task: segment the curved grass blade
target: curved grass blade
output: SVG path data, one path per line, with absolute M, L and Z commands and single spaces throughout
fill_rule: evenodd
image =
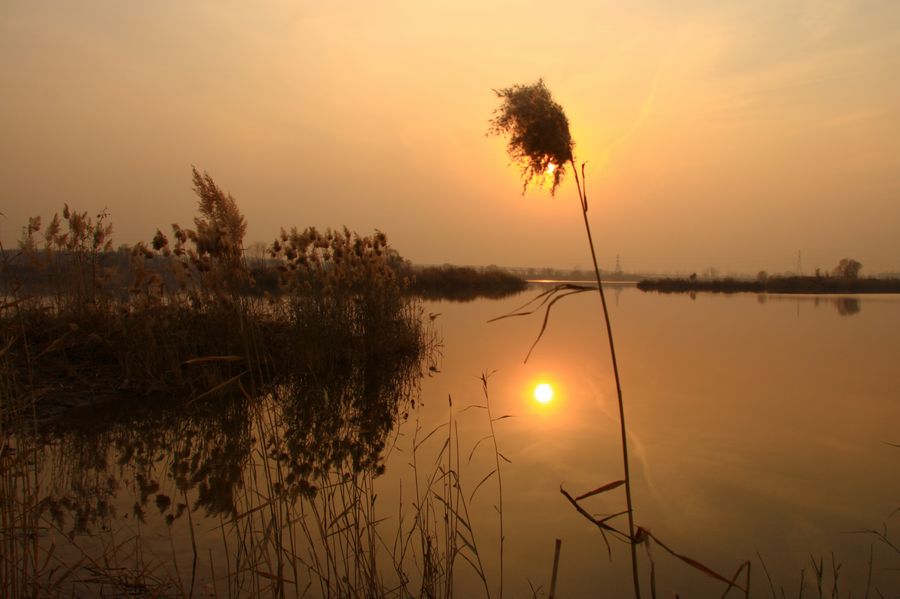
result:
M 608 555 L 610 560 L 612 559 L 611 552 L 611 546 L 605 532 L 609 531 L 616 538 L 625 542 L 629 542 L 629 537 L 625 534 L 617 529 L 607 524 L 606 521 L 615 516 L 610 516 L 601 520 L 596 519 L 579 505 L 575 499 L 561 486 L 560 489 L 561 494 L 572 504 L 579 513 L 599 528 L 601 532 L 602 537 L 607 548 Z
M 709 576 L 722 582 L 727 585 L 732 585 L 733 581 L 716 572 L 707 566 L 696 560 L 685 555 L 676 552 L 661 541 L 648 530 L 638 526 L 637 538 L 645 535 L 654 541 L 662 548 L 670 554 L 688 565 Z M 734 583 L 735 587 L 742 591 L 746 590 L 743 587 Z
M 413 448 L 414 452 L 432 436 L 438 431 L 447 425 L 447 423 L 442 423 L 437 426 L 425 436 L 422 440 L 415 443 Z
M 225 362 L 231 362 L 242 361 L 246 358 L 242 356 L 234 355 L 224 355 L 220 356 L 208 356 L 189 359 L 183 362 L 182 365 L 186 366 L 200 363 L 224 361 Z
M 625 484 L 625 480 L 618 480 L 606 484 L 591 491 L 589 491 L 575 498 L 575 501 L 579 501 L 586 498 L 606 492 L 614 489 L 620 486 Z
M 578 285 L 564 283 L 552 287 L 540 293 L 526 303 L 515 309 L 511 312 L 488 320 L 489 323 L 516 316 L 525 316 L 533 314 L 549 301 L 554 294 L 564 290 L 581 289 L 586 291 L 592 288 Z M 529 310 L 525 309 L 533 304 L 538 304 Z
M 721 597 L 721 599 L 725 599 L 730 592 L 732 588 L 740 588 L 736 582 L 738 578 L 746 567 L 748 574 L 748 587 L 745 591 L 746 595 L 744 596 L 749 596 L 749 574 L 751 566 L 751 562 L 749 560 L 742 563 L 738 568 L 731 580 L 731 581 Z M 802 587 L 802 581 L 801 583 L 801 589 Z
M 476 486 L 472 493 L 471 493 L 469 501 L 471 502 L 479 488 L 493 475 L 496 473 L 496 469 L 489 472 Z
M 216 393 L 234 382 L 239 382 L 240 378 L 249 373 L 249 369 L 242 372 L 216 385 L 210 389 L 196 396 L 184 405 L 189 406 L 203 398 L 207 397 Z
M 543 299 L 534 309 L 525 311 L 518 311 L 488 320 L 492 322 L 503 319 L 516 316 L 529 316 L 546 305 L 546 309 L 541 329 L 536 339 L 530 348 L 523 362 L 527 363 L 528 359 L 545 332 L 548 322 L 551 308 L 556 302 L 565 297 L 579 293 L 592 290 L 594 288 L 577 285 L 567 284 L 562 284 L 540 294 L 530 302 L 526 303 L 522 308 L 527 306 L 539 298 L 543 297 Z
M 470 464 L 475 452 L 481 443 L 485 441 L 490 439 L 491 437 L 490 435 L 486 435 L 477 441 L 473 447 L 468 457 L 467 463 Z

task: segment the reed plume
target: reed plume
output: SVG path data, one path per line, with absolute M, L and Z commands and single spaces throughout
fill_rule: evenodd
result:
M 508 136 L 507 151 L 511 159 L 520 165 L 523 181 L 523 192 L 532 181 L 543 182 L 548 175 L 552 178 L 550 190 L 553 195 L 564 177 L 566 166 L 571 168 L 576 184 L 603 312 L 617 391 L 624 471 L 624 475 L 634 591 L 635 597 L 640 599 L 640 590 L 636 550 L 637 541 L 635 533 L 624 406 L 613 335 L 594 245 L 587 215 L 588 205 L 584 180 L 584 166 L 582 162 L 580 180 L 574 154 L 574 142 L 570 133 L 568 120 L 562 107 L 554 101 L 543 80 L 539 79 L 535 84 L 518 85 L 494 91 L 502 101 L 490 122 L 490 133 Z

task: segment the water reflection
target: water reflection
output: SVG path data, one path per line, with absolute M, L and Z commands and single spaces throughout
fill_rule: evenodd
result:
M 326 360 L 261 396 L 218 396 L 186 405 L 142 400 L 87 413 L 81 424 L 70 422 L 56 430 L 45 461 L 50 471 L 46 505 L 71 532 L 107 527 L 114 516 L 174 522 L 205 513 L 235 520 L 250 510 L 269 507 L 270 495 L 246 502 L 258 489 L 248 481 L 272 472 L 274 495 L 318 506 L 346 491 L 334 483 L 347 473 L 386 471 L 363 500 L 348 491 L 349 503 L 359 509 L 380 506 L 378 535 L 389 543 L 414 522 L 445 522 L 440 497 L 430 510 L 416 507 L 445 482 L 448 465 L 434 456 L 462 455 L 456 470 L 471 506 L 467 524 L 479 532 L 478 549 L 493 586 L 497 581 L 496 496 L 489 475 L 497 461 L 484 440 L 487 415 L 469 406 L 483 402 L 479 373 L 492 370 L 490 400 L 495 415 L 515 415 L 495 422 L 503 470 L 507 581 L 510 596 L 529 596 L 529 583 L 545 584 L 555 538 L 564 538 L 560 595 L 579 596 L 620 588 L 629 575 L 621 548 L 615 545 L 610 563 L 601 539 L 560 497 L 559 486 L 583 492 L 618 478 L 621 469 L 614 390 L 596 296 L 587 292 L 560 303 L 528 365 L 521 363 L 542 318 L 486 322 L 517 307 L 525 299 L 429 304 L 444 339 L 441 374 L 424 380 L 414 419 L 394 428 L 412 410 L 420 366 L 395 357 L 361 355 Z M 800 570 L 809 567 L 810 555 L 836 554 L 845 588 L 864 588 L 869 539 L 842 532 L 876 526 L 897 506 L 896 450 L 881 441 L 896 441 L 899 338 L 882 334 L 900 321 L 900 297 L 724 296 L 660 296 L 625 287 L 612 313 L 621 355 L 633 450 L 637 520 L 673 547 L 723 573 L 758 553 L 766 558 L 773 579 L 794 596 Z M 718 583 L 663 555 L 657 556 L 658 596 L 722 596 Z M 335 502 L 316 542 L 325 545 L 344 531 L 355 541 L 372 531 L 364 520 L 345 522 L 346 503 Z M 592 497 L 590 511 L 607 514 L 620 510 L 619 496 Z M 453 395 L 455 452 L 447 452 L 448 395 Z M 895 575 L 876 567 L 872 587 L 897 588 Z M 553 400 L 543 405 L 534 399 L 535 388 L 543 383 L 553 386 Z M 291 512 L 284 520 L 302 526 L 310 512 Z M 437 535 L 413 538 L 429 552 Z M 409 476 L 419 442 L 419 480 Z M 345 579 L 328 569 L 327 555 L 320 560 L 336 585 Z M 768 584 L 754 566 L 754 589 Z M 874 563 L 887 563 L 877 544 Z M 426 595 L 410 584 L 410 596 Z
M 148 511 L 158 512 L 169 525 L 189 511 L 201 511 L 206 516 L 234 516 L 253 451 L 263 455 L 268 468 L 279 470 L 271 489 L 275 498 L 315 497 L 320 480 L 332 471 L 383 473 L 383 449 L 393 426 L 406 418 L 415 401 L 424 356 L 388 354 L 371 355 L 361 352 L 329 358 L 256 397 L 239 390 L 200 399 L 185 405 L 184 401 L 140 398 L 80 410 L 45 432 L 45 464 L 54 471 L 41 504 L 59 530 L 70 536 L 108 527 L 112 516 L 132 517 L 144 522 Z M 117 497 L 127 487 L 135 498 L 129 514 L 116 514 Z
M 898 460 L 881 441 L 895 438 L 893 422 L 898 418 L 896 364 L 900 351 L 897 337 L 883 335 L 900 320 L 900 296 L 713 295 L 661 297 L 624 286 L 611 314 L 620 352 L 633 455 L 637 523 L 649 528 L 673 548 L 719 571 L 733 572 L 741 561 L 763 554 L 774 580 L 796 596 L 800 570 L 809 566 L 809 556 L 833 553 L 845 563 L 846 588 L 864 588 L 869 541 L 843 533 L 879 522 L 896 507 L 897 478 L 884 474 L 896 472 Z M 507 558 L 520 564 L 518 572 L 541 572 L 551 558 L 555 539 L 564 537 L 565 588 L 573 597 L 620 588 L 628 581 L 626 552 L 614 546 L 611 564 L 599 534 L 582 526 L 579 516 L 560 500 L 559 487 L 587 491 L 620 477 L 615 391 L 596 294 L 583 293 L 555 305 L 547 330 L 526 365 L 521 361 L 540 329 L 543 313 L 527 318 L 486 322 L 516 309 L 535 292 L 513 300 L 462 306 L 440 305 L 444 327 L 451 323 L 442 364 L 445 376 L 425 383 L 424 397 L 449 389 L 458 395 L 475 386 L 472 375 L 488 368 L 498 370 L 491 380 L 491 400 L 497 412 L 516 415 L 499 426 L 498 439 L 511 463 L 504 466 L 504 493 L 513 498 L 503 509 L 507 519 Z M 657 562 L 659 596 L 722 596 L 717 584 L 663 555 Z M 608 514 L 621 510 L 621 496 L 592 498 L 591 513 Z M 537 403 L 533 394 L 537 384 L 552 383 L 556 397 L 548 404 Z M 884 591 L 895 579 L 885 575 L 879 583 Z M 483 433 L 474 425 L 468 434 L 475 440 Z M 876 545 L 876 561 L 887 557 Z
M 823 305 L 832 305 L 840 316 L 852 316 L 858 314 L 861 310 L 861 303 L 858 297 L 843 296 L 797 295 L 757 294 L 757 302 L 762 305 L 770 301 L 781 302 L 787 301 L 796 303 L 797 313 L 799 317 L 801 305 L 810 304 L 817 308 Z
M 522 293 L 522 289 L 516 288 L 479 288 L 459 287 L 461 288 L 443 289 L 434 291 L 426 290 L 417 291 L 417 295 L 423 299 L 434 301 L 438 300 L 462 303 L 466 303 L 481 299 L 501 299 L 515 296 Z
M 837 312 L 842 316 L 851 316 L 860 312 L 860 301 L 856 298 L 835 298 L 834 301 Z

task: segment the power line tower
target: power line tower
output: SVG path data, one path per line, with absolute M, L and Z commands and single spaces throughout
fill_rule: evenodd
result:
M 803 272 L 802 267 L 802 251 L 798 249 L 798 253 L 796 271 L 798 275 L 802 275 Z
M 622 270 L 620 262 L 619 256 L 617 253 L 616 258 L 615 273 L 617 274 L 621 274 Z

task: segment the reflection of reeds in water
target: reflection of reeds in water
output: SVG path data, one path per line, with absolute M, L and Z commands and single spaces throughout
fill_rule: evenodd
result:
M 404 500 L 402 482 L 398 512 L 385 514 L 378 511 L 376 478 L 384 469 L 374 463 L 360 469 L 353 451 L 344 460 L 335 461 L 318 475 L 318 491 L 301 496 L 299 502 L 260 502 L 261 498 L 284 497 L 277 485 L 289 481 L 293 466 L 281 458 L 272 458 L 278 447 L 257 454 L 256 468 L 274 472 L 263 488 L 250 489 L 238 499 L 244 502 L 233 522 L 252 517 L 257 518 L 256 530 L 282 530 L 284 536 L 256 534 L 248 544 L 236 546 L 230 553 L 268 556 L 264 563 L 245 563 L 243 567 L 272 580 L 272 587 L 255 591 L 283 593 L 282 584 L 291 586 L 294 592 L 313 586 L 320 596 L 359 597 L 454 597 L 457 565 L 465 564 L 480 582 L 486 598 L 492 595 L 469 507 L 479 489 L 494 476 L 498 482 L 501 559 L 499 581 L 502 597 L 502 490 L 498 465 L 466 491 L 461 467 L 470 462 L 480 443 L 476 443 L 464 461 L 452 399 L 449 403 L 447 422 L 425 432 L 416 421 L 409 449 L 413 488 L 409 498 Z M 260 437 L 284 426 L 279 413 L 270 413 L 259 427 Z M 436 456 L 428 455 L 422 461 L 422 449 L 428 441 L 442 442 Z M 487 410 L 492 432 L 484 439 L 493 439 L 495 459 L 500 460 L 492 425 L 494 421 L 487 404 L 477 407 Z M 282 573 L 288 565 L 293 577 L 272 576 L 273 568 Z M 289 444 L 291 435 L 285 432 L 278 437 Z M 422 463 L 433 463 L 433 469 L 423 469 Z M 277 504 L 283 511 L 271 509 Z
M 41 528 L 37 497 L 40 492 L 35 469 L 35 445 L 10 439 L 4 433 L 3 444 L 0 448 L 0 555 L 0 593 L 8 597 L 17 597 L 31 594 L 34 580 L 47 574 L 46 563 L 46 548 L 42 548 L 39 533 Z M 7 405 L 8 397 L 3 397 L 3 408 Z M 10 414 L 4 414 L 8 419 Z
M 198 578 L 221 585 L 231 595 L 268 593 L 296 595 L 297 584 L 322 584 L 323 595 L 370 587 L 371 580 L 359 559 L 378 548 L 367 523 L 374 527 L 372 481 L 382 470 L 381 461 L 385 440 L 395 423 L 407 414 L 421 369 L 421 355 L 368 357 L 359 351 L 354 359 L 326 361 L 328 367 L 278 387 L 261 399 L 242 394 L 211 397 L 188 404 L 176 401 L 155 405 L 120 405 L 117 410 L 88 410 L 82 425 L 71 419 L 50 432 L 62 464 L 55 465 L 67 476 L 57 477 L 38 503 L 50 525 L 73 543 L 74 553 L 101 559 L 76 541 L 85 535 L 96 535 L 108 527 L 118 527 L 116 508 L 124 488 L 134 495 L 133 504 L 125 514 L 138 526 L 152 518 L 163 518 L 172 531 L 190 529 L 193 561 L 180 567 L 173 547 L 174 572 L 164 567 L 166 560 L 156 560 L 154 574 L 188 595 L 198 577 L 198 566 L 216 568 L 220 574 Z M 192 514 L 199 511 L 222 520 L 222 546 L 228 558 L 205 560 L 206 552 L 196 550 Z M 359 541 L 364 532 L 373 538 L 366 546 Z
M 496 468 L 466 490 L 461 470 L 479 447 L 463 452 L 452 407 L 446 423 L 426 432 L 416 425 L 410 449 L 414 489 L 402 494 L 397 511 L 382 512 L 376 483 L 392 424 L 403 417 L 415 390 L 415 372 L 375 382 L 331 371 L 323 386 L 299 383 L 257 401 L 249 395 L 173 411 L 171 405 L 134 412 L 127 410 L 71 428 L 58 428 L 47 458 L 64 460 L 39 505 L 43 510 L 43 524 L 59 532 L 49 536 L 73 566 L 65 584 L 88 594 L 99 580 L 121 591 L 140 588 L 184 597 L 203 587 L 225 596 L 299 596 L 310 590 L 315 596 L 394 596 L 453 597 L 457 566 L 464 563 L 481 582 L 486 597 L 492 595 L 468 506 L 489 478 L 500 480 Z M 139 533 L 164 518 L 171 535 L 190 535 L 188 562 L 173 544 L 170 560 Z M 214 544 L 194 538 L 196 512 L 219 520 L 221 542 Z M 387 415 L 355 413 L 354 400 L 376 394 L 395 411 Z M 116 567 L 102 577 L 99 570 L 86 579 L 86 570 L 111 559 L 105 552 L 117 551 Z M 310 411 L 300 406 L 308 392 L 332 399 Z M 116 505 L 128 504 L 122 494 L 134 496 L 130 512 L 117 513 Z M 442 443 L 436 457 L 422 449 L 428 441 Z M 84 539 L 109 538 L 97 548 Z M 31 581 L 44 586 L 44 576 Z

